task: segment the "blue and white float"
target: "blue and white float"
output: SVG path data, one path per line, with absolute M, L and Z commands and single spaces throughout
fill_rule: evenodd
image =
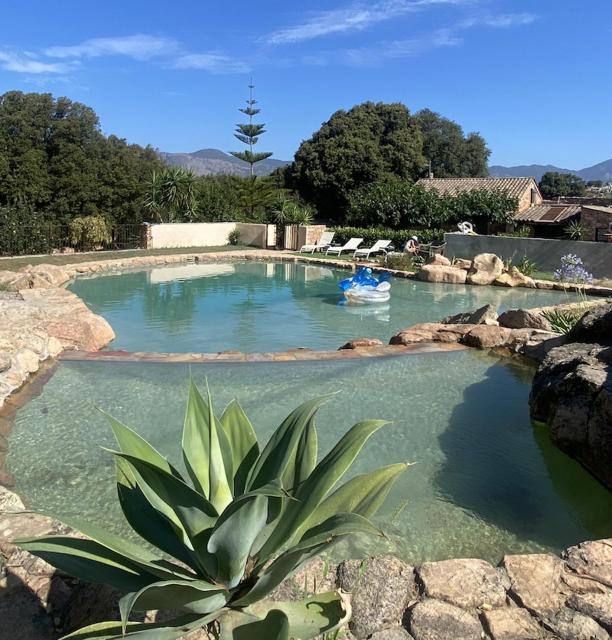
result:
M 342 291 L 345 298 L 348 303 L 356 303 L 385 302 L 390 299 L 390 274 L 384 273 L 378 278 L 372 275 L 372 268 L 361 267 L 354 276 L 343 280 L 337 284 Z

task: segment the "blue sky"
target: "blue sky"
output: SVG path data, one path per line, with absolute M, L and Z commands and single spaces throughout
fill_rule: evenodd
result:
M 310 136 L 335 110 L 367 101 L 402 101 L 412 110 L 428 107 L 459 122 L 466 131 L 480 131 L 490 144 L 493 164 L 551 163 L 568 168 L 581 168 L 612 157 L 612 0 L 391 0 L 308 2 L 265 0 L 218 2 L 207 1 L 111 0 L 104 2 L 3 0 L 0 25 L 0 90 L 47 91 L 84 102 L 97 110 L 104 131 L 168 151 L 191 151 L 208 146 L 230 151 L 240 147 L 231 135 L 251 75 L 269 131 L 258 145 L 280 158 L 291 158 L 301 140 Z

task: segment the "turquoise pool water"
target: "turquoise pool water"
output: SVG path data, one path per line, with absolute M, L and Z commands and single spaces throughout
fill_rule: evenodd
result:
M 109 348 L 133 351 L 189 352 L 214 352 L 231 349 L 247 352 L 277 351 L 301 346 L 317 349 L 336 349 L 349 339 L 363 336 L 380 338 L 385 342 L 399 330 L 419 322 L 438 321 L 446 315 L 475 309 L 489 303 L 496 305 L 500 310 L 523 306 L 531 307 L 564 302 L 568 294 L 554 291 L 433 284 L 401 279 L 393 279 L 391 301 L 387 304 L 350 306 L 340 304 L 341 296 L 336 284 L 351 272 L 297 263 L 247 263 L 193 264 L 153 268 L 149 270 L 77 280 L 70 286 L 91 308 L 109 321 L 117 336 Z
M 198 381 L 207 376 L 219 410 L 236 395 L 253 421 L 260 438 L 265 440 L 290 409 L 306 398 L 336 390 L 339 395 L 319 413 L 318 427 L 321 451 L 327 450 L 355 421 L 370 418 L 388 418 L 395 423 L 377 434 L 367 444 L 354 469 L 354 473 L 399 461 L 416 462 L 398 483 L 379 519 L 391 536 L 396 552 L 411 561 L 455 557 L 481 557 L 495 562 L 506 552 L 554 551 L 586 539 L 612 535 L 612 496 L 578 465 L 550 444 L 546 429 L 530 425 L 527 404 L 532 369 L 511 361 L 498 361 L 473 350 L 354 361 L 271 363 L 219 363 L 191 365 L 191 371 Z M 100 447 L 115 445 L 104 418 L 93 407 L 97 405 L 135 428 L 175 462 L 180 463 L 179 447 L 189 368 L 180 364 L 63 362 L 39 395 L 19 411 L 9 441 L 7 464 L 16 481 L 16 489 L 32 507 L 50 512 L 76 514 L 98 521 L 118 531 L 126 531 L 116 505 L 112 460 Z

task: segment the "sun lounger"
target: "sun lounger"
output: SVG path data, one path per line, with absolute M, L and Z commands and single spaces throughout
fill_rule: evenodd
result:
M 363 238 L 351 238 L 347 243 L 341 246 L 332 247 L 328 247 L 326 251 L 326 255 L 330 254 L 335 254 L 339 256 L 344 252 L 354 252 L 363 241 Z
M 366 248 L 356 249 L 353 255 L 354 258 L 362 257 L 369 258 L 370 254 L 374 254 L 380 252 L 387 253 L 387 249 L 391 244 L 391 240 L 378 240 L 372 247 Z
M 304 245 L 300 248 L 299 252 L 308 252 L 313 253 L 318 250 L 322 251 L 326 249 L 331 246 L 332 241 L 335 234 L 334 232 L 323 232 L 319 240 L 314 244 L 308 244 Z

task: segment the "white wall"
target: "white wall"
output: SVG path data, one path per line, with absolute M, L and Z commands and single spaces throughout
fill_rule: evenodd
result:
M 148 231 L 149 240 L 146 247 L 152 249 L 222 246 L 229 245 L 228 236 L 230 232 L 236 229 L 236 222 L 226 223 L 170 223 L 150 225 Z

